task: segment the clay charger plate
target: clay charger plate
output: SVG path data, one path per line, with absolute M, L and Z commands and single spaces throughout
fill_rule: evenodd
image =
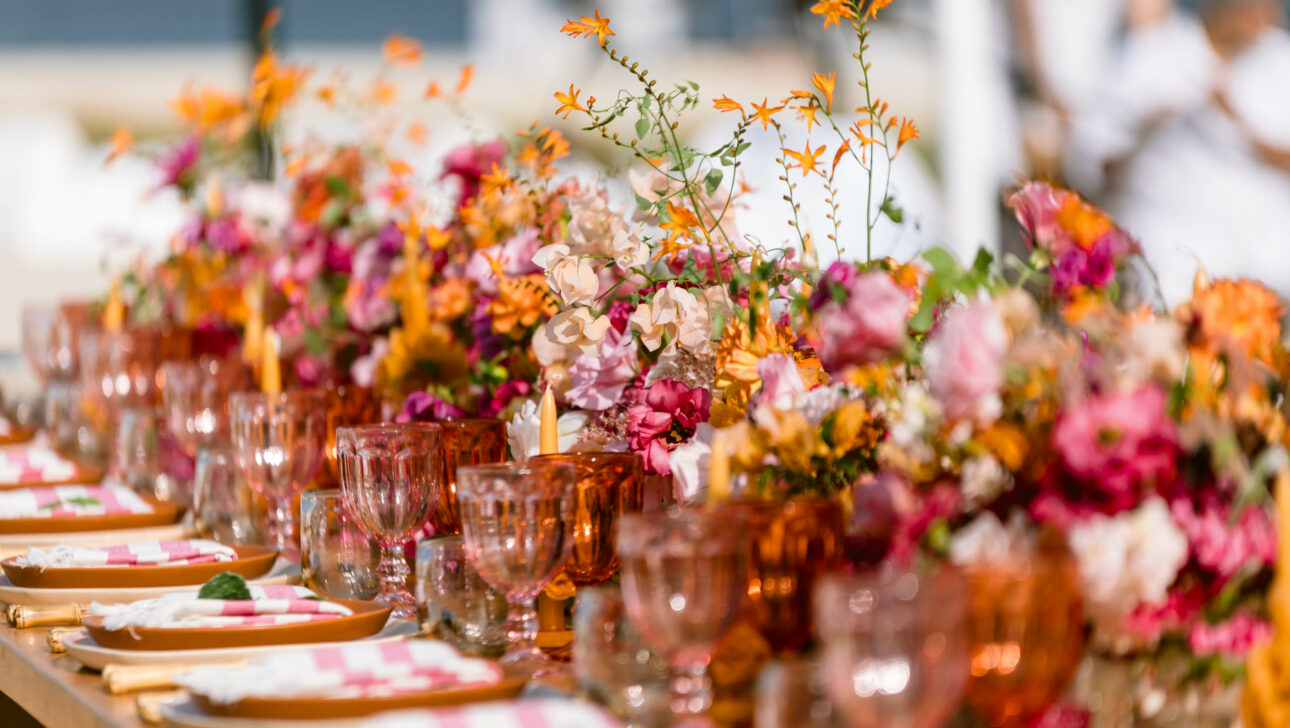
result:
M 35 429 L 21 427 L 16 425 L 11 425 L 10 433 L 4 435 L 0 435 L 0 446 L 5 446 L 21 444 L 25 444 L 31 441 L 34 437 L 36 433 Z
M 315 721 L 328 719 L 361 717 L 392 710 L 445 707 L 473 703 L 517 698 L 530 678 L 530 673 L 521 669 L 505 667 L 502 679 L 497 685 L 459 689 L 448 688 L 419 692 L 409 692 L 386 696 L 341 698 L 312 697 L 274 698 L 247 698 L 232 704 L 218 704 L 199 693 L 192 693 L 192 700 L 204 712 L 212 716 L 249 719 Z
M 372 602 L 355 600 L 332 600 L 351 609 L 354 614 L 324 620 L 277 625 L 193 628 L 149 628 L 139 627 L 110 631 L 103 628 L 103 616 L 89 616 L 82 623 L 96 643 L 106 648 L 129 650 L 184 650 L 255 646 L 282 645 L 323 642 L 344 642 L 364 638 L 379 633 L 389 618 L 392 608 Z
M 176 523 L 152 527 L 104 531 L 90 531 L 36 534 L 0 534 L 0 559 L 25 554 L 30 546 L 47 547 L 66 545 L 86 547 L 101 547 L 137 541 L 153 541 L 182 540 L 199 536 L 188 517 Z
M 200 585 L 222 572 L 232 572 L 250 580 L 263 576 L 272 568 L 277 555 L 275 550 L 260 546 L 232 546 L 238 557 L 232 561 L 166 566 L 44 567 L 32 566 L 20 567 L 16 563 L 17 556 L 0 561 L 0 567 L 14 586 L 25 588 L 52 588 L 71 589 L 94 588 L 131 588 Z
M 52 588 L 36 589 L 23 588 L 13 585 L 6 576 L 0 573 L 0 603 L 32 606 L 48 606 L 72 604 L 87 605 L 94 602 L 110 604 L 115 603 L 125 603 L 154 598 L 170 593 L 194 590 L 195 585 L 126 588 L 114 587 L 102 588 L 56 589 Z M 278 560 L 271 571 L 261 577 L 248 581 L 248 585 L 268 586 L 273 585 L 296 585 L 300 583 L 300 570 L 298 564 Z
M 0 519 L 0 534 L 56 533 L 115 530 L 159 526 L 176 523 L 183 514 L 183 509 L 174 503 L 164 502 L 148 496 L 141 496 L 154 510 L 149 513 L 133 513 L 109 515 Z
M 0 490 L 14 490 L 26 488 L 34 488 L 64 485 L 91 485 L 100 483 L 105 478 L 105 469 L 75 464 L 75 472 L 71 476 L 62 479 L 16 482 L 0 482 Z
M 99 646 L 85 631 L 73 635 L 65 636 L 63 642 L 69 655 L 88 668 L 101 670 L 107 665 L 114 664 L 140 666 L 157 665 L 189 666 L 199 664 L 236 663 L 283 649 L 279 646 L 234 647 L 198 650 L 150 651 L 112 649 Z M 408 620 L 392 619 L 376 634 L 356 641 L 361 642 L 382 643 L 403 640 L 415 635 L 419 630 L 418 624 Z M 337 647 L 356 642 L 302 643 L 301 648 L 315 649 L 323 647 Z

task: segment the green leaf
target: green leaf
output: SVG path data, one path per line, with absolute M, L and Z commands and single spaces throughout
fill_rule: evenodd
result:
M 720 185 L 723 178 L 723 174 L 720 169 L 713 169 L 708 172 L 704 180 L 704 186 L 705 192 L 708 196 L 712 196 Z
M 899 224 L 903 222 L 903 210 L 896 205 L 893 198 L 889 197 L 883 201 L 880 211 L 895 223 Z
M 942 247 L 935 247 L 926 251 L 922 256 L 932 267 L 934 276 L 944 281 L 952 281 L 959 276 L 959 266 L 957 261 L 949 251 Z
M 240 575 L 229 572 L 224 572 L 212 578 L 201 587 L 198 594 L 198 599 L 244 600 L 248 600 L 252 598 L 244 578 Z
M 635 126 L 636 137 L 639 139 L 646 136 L 650 127 L 650 120 L 643 116 L 636 121 Z
M 328 176 L 325 180 L 325 185 L 330 194 L 334 196 L 349 196 L 349 186 L 343 178 L 336 176 Z
M 93 506 L 97 506 L 101 504 L 99 500 L 91 497 L 83 496 L 73 496 L 75 497 L 64 498 L 41 507 L 42 510 L 47 509 L 51 510 L 63 505 Z
M 633 193 L 635 198 L 636 203 L 638 210 L 645 210 L 650 208 L 652 204 L 649 200 L 637 193 Z

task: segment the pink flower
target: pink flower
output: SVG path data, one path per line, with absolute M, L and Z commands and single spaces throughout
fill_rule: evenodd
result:
M 1073 193 L 1042 182 L 1029 182 L 1008 198 L 1007 204 L 1013 211 L 1019 223 L 1027 233 L 1027 245 L 1047 249 L 1059 254 L 1075 243 L 1073 239 L 1063 231 L 1056 218 Z
M 448 153 L 444 160 L 444 170 L 441 177 L 455 176 L 461 180 L 461 193 L 458 204 L 462 207 L 478 194 L 480 177 L 491 172 L 493 166 L 500 163 L 507 153 L 507 145 L 503 140 L 498 139 L 481 144 L 468 144 L 457 147 Z
M 295 374 L 297 382 L 300 386 L 310 387 L 319 385 L 326 377 L 330 368 L 326 360 L 310 354 L 302 352 L 295 357 Z
M 159 163 L 162 176 L 159 187 L 174 186 L 186 191 L 192 186 L 193 182 L 191 171 L 196 165 L 200 152 L 199 139 L 195 136 L 189 138 L 178 145 L 165 157 Z
M 924 353 L 924 364 L 932 395 L 938 400 L 947 416 L 953 420 L 970 419 L 986 423 L 997 418 L 1000 408 L 998 392 L 1004 381 L 1003 365 L 1008 346 L 1008 337 L 1002 318 L 994 307 L 987 303 L 978 303 L 948 311 L 938 327 L 929 338 Z
M 1201 657 L 1217 654 L 1226 657 L 1242 659 L 1252 647 L 1271 638 L 1273 629 L 1268 622 L 1242 612 L 1234 615 L 1226 621 L 1213 625 L 1201 620 L 1193 626 L 1188 636 L 1188 644 L 1194 654 Z
M 767 404 L 776 409 L 789 410 L 795 408 L 799 395 L 805 394 L 806 389 L 793 357 L 784 354 L 773 354 L 758 360 L 757 367 L 762 386 L 753 400 L 754 404 Z
M 634 390 L 629 393 L 629 403 L 626 408 L 628 419 L 626 430 L 630 450 L 643 455 L 646 472 L 667 476 L 671 474 L 669 459 L 670 451 L 693 436 L 698 424 L 708 420 L 711 395 L 707 389 L 687 387 L 684 383 L 671 379 L 659 381 L 647 388 Z
M 1109 515 L 1133 508 L 1148 494 L 1171 485 L 1176 477 L 1179 444 L 1175 425 L 1165 410 L 1166 395 L 1160 388 L 1150 385 L 1130 393 L 1101 395 L 1066 410 L 1057 420 L 1052 437 L 1061 463 L 1045 484 L 1049 491 L 1067 504 L 1076 504 Z
M 1227 580 L 1248 564 L 1271 567 L 1275 563 L 1277 543 L 1276 525 L 1264 509 L 1256 506 L 1246 508 L 1237 521 L 1231 519 L 1231 508 L 1210 503 L 1201 506 L 1199 514 L 1191 503 L 1185 500 L 1177 500 L 1172 505 L 1172 513 L 1175 521 L 1188 538 L 1194 558 L 1200 567 Z
M 566 395 L 566 400 L 574 406 L 591 410 L 605 410 L 617 403 L 626 387 L 636 375 L 637 350 L 634 339 L 611 328 L 595 353 L 581 355 L 574 362 L 569 371 L 572 386 Z
M 907 319 L 911 300 L 910 294 L 884 272 L 874 271 L 857 276 L 850 284 L 845 302 L 831 302 L 822 307 L 816 314 L 816 325 L 820 340 L 819 352 L 825 367 L 831 371 L 837 371 L 851 365 L 859 365 L 879 361 L 899 350 L 906 340 Z
M 445 419 L 462 417 L 466 414 L 459 408 L 436 395 L 426 391 L 415 391 L 408 395 L 403 404 L 401 412 L 396 416 L 395 421 L 399 423 L 420 422 L 428 422 Z
M 1141 603 L 1125 617 L 1125 629 L 1152 644 L 1157 642 L 1165 632 L 1175 632 L 1183 630 L 1200 616 L 1207 600 L 1203 588 L 1171 589 L 1163 606 Z
M 522 380 L 510 380 L 503 383 L 492 396 L 483 398 L 478 406 L 478 416 L 485 418 L 494 418 L 499 416 L 501 412 L 507 408 L 514 399 L 528 397 L 532 392 L 532 386 L 529 382 Z
M 490 296 L 496 296 L 498 289 L 498 279 L 490 261 L 499 261 L 505 276 L 516 277 L 541 271 L 539 267 L 532 262 L 532 258 L 541 245 L 536 228 L 526 228 L 503 243 L 475 251 L 465 264 L 463 272 L 464 277 L 476 283 L 483 294 Z

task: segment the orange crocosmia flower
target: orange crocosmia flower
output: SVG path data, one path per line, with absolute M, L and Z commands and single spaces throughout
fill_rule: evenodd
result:
M 397 87 L 394 83 L 383 80 L 377 80 L 374 84 L 372 90 L 372 97 L 375 102 L 380 105 L 389 105 L 394 103 L 397 99 L 398 91 Z
M 461 69 L 455 91 L 457 95 L 464 93 L 468 88 L 473 80 L 475 68 L 474 64 L 467 64 Z
M 586 112 L 587 108 L 578 102 L 578 97 L 582 90 L 576 89 L 571 83 L 568 93 L 556 92 L 553 97 L 562 104 L 555 113 L 563 118 L 567 119 L 570 113 L 574 111 L 581 111 Z
M 419 122 L 413 122 L 408 125 L 406 132 L 406 136 L 409 141 L 418 146 L 423 146 L 427 143 L 428 133 L 425 125 Z
M 413 170 L 409 164 L 402 160 L 397 159 L 393 159 L 388 162 L 387 167 L 391 175 L 397 177 L 403 177 L 411 174 Z
M 850 148 L 850 140 L 845 140 L 836 151 L 831 166 L 832 170 L 835 171 L 843 156 Z
M 841 20 L 854 18 L 849 0 L 821 0 L 811 7 L 812 14 L 825 16 L 824 27 L 826 30 L 833 24 L 841 26 Z
M 128 127 L 122 126 L 116 130 L 110 142 L 110 151 L 104 163 L 105 165 L 110 163 L 130 150 L 133 144 L 133 137 Z
M 910 118 L 901 119 L 897 145 L 897 153 L 908 142 L 918 138 L 919 134 L 919 129 Z
M 588 37 L 596 35 L 601 46 L 605 45 L 606 37 L 615 35 L 609 27 L 610 18 L 601 17 L 597 8 L 594 12 L 594 17 L 583 16 L 579 21 L 568 20 L 560 30 L 571 37 Z
M 289 65 L 279 65 L 273 51 L 267 51 L 262 55 L 253 72 L 252 99 L 259 111 L 259 118 L 262 124 L 269 124 L 276 120 L 281 111 L 293 98 L 302 85 L 307 74 L 305 70 Z
M 823 174 L 817 167 L 819 160 L 819 156 L 826 150 L 827 146 L 823 144 L 812 151 L 808 140 L 803 151 L 799 152 L 789 149 L 783 149 L 784 153 L 796 161 L 796 164 L 792 164 L 788 165 L 788 169 L 797 168 L 801 170 L 803 177 L 812 172 Z
M 382 44 L 382 56 L 385 63 L 394 66 L 412 66 L 418 64 L 422 59 L 422 46 L 418 40 L 399 34 L 392 34 Z
M 1276 344 L 1281 338 L 1281 319 L 1285 308 L 1276 294 L 1257 281 L 1245 279 L 1220 279 L 1194 293 L 1192 300 L 1180 306 L 1177 315 L 1183 324 L 1198 332 L 1200 342 L 1211 345 L 1226 341 L 1252 357 L 1271 363 Z
M 808 132 L 812 129 L 814 124 L 819 123 L 817 116 L 820 107 L 813 103 L 807 106 L 802 106 L 797 109 L 799 121 L 805 121 L 807 126 Z
M 509 167 L 501 168 L 494 162 L 490 173 L 481 176 L 480 181 L 481 190 L 486 194 L 500 193 L 506 189 L 511 184 Z
M 831 113 L 831 109 L 833 101 L 837 72 L 835 71 L 827 76 L 820 73 L 814 73 L 812 77 L 813 84 L 824 96 L 826 100 L 825 111 Z
M 488 306 L 489 315 L 493 317 L 492 328 L 496 333 L 505 335 L 513 333 L 517 327 L 527 328 L 537 323 L 540 318 L 554 316 L 559 310 L 558 304 L 552 295 L 543 274 L 537 273 L 512 278 L 503 278 L 498 283 L 496 297 Z
M 433 80 L 429 82 L 424 93 L 424 98 L 437 98 L 442 96 L 442 88 L 437 80 Z
M 680 237 L 690 237 L 690 231 L 700 225 L 698 217 L 687 208 L 679 207 L 669 200 L 667 203 L 668 219 L 659 226 L 669 232 L 667 240 L 672 243 Z
M 713 107 L 717 110 L 724 112 L 737 111 L 742 115 L 746 112 L 740 103 L 732 99 L 726 94 L 721 97 L 713 100 Z
M 868 12 L 868 17 L 872 18 L 876 16 L 878 11 L 885 8 L 890 5 L 893 0 L 873 0 L 873 1 Z
M 570 146 L 568 140 L 557 130 L 550 130 L 545 136 L 542 141 L 542 148 L 547 154 L 549 160 L 554 160 L 567 156 L 570 152 Z
M 273 7 L 263 17 L 260 28 L 260 32 L 263 33 L 274 28 L 280 23 L 282 16 L 282 7 Z
M 451 237 L 449 232 L 438 227 L 431 226 L 426 231 L 427 246 L 432 250 L 440 250 L 446 247 L 450 241 Z
M 773 115 L 783 109 L 783 105 L 775 107 L 769 107 L 768 102 L 768 98 L 764 98 L 760 105 L 753 103 L 754 112 L 753 118 L 761 122 L 764 130 L 768 129 L 768 125 L 772 119 Z

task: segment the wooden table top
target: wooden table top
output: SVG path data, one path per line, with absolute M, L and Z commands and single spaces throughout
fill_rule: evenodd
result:
M 97 672 L 89 671 L 68 655 L 51 654 L 46 642 L 47 628 L 15 629 L 0 621 L 0 691 L 47 728 L 143 728 L 144 724 L 139 718 L 134 695 L 112 696 L 107 693 Z

